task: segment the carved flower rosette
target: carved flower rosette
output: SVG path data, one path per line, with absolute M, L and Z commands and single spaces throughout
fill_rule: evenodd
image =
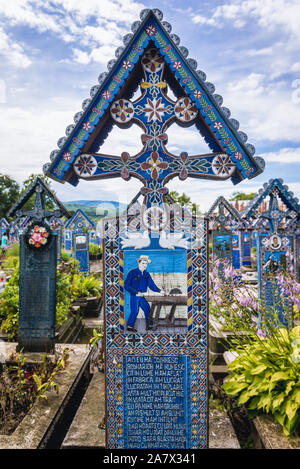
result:
M 30 247 L 38 249 L 40 249 L 44 247 L 49 243 L 50 237 L 51 236 L 49 228 L 44 225 L 45 224 L 39 223 L 35 223 L 29 227 L 26 234 L 27 241 Z

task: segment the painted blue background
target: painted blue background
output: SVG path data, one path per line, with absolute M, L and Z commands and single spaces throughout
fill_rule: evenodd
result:
M 137 259 L 142 255 L 147 255 L 152 262 L 148 265 L 147 272 L 152 273 L 187 273 L 187 250 L 173 250 L 124 250 L 124 282 L 129 271 L 138 267 Z M 124 306 L 125 310 L 125 319 L 128 319 L 130 312 L 130 295 L 125 289 L 124 293 L 125 297 L 125 302 Z M 161 288 L 161 285 L 156 285 L 160 288 Z

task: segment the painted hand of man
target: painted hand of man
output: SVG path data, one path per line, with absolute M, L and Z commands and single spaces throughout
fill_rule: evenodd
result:
M 144 297 L 144 294 L 140 292 L 139 291 L 136 295 L 136 296 L 143 297 Z

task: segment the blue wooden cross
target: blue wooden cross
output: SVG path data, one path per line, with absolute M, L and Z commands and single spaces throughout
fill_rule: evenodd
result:
M 115 156 L 93 153 L 84 153 L 77 157 L 73 166 L 77 176 L 86 179 L 94 179 L 109 178 L 117 176 L 127 180 L 132 176 L 138 178 L 143 184 L 141 191 L 145 197 L 147 206 L 161 204 L 168 191 L 164 184 L 177 175 L 182 181 L 189 177 L 213 179 L 227 179 L 232 176 L 235 169 L 235 165 L 228 154 L 221 150 L 212 153 L 190 156 L 184 151 L 178 156 L 171 153 L 166 149 L 167 139 L 166 129 L 174 122 L 184 126 L 188 126 L 196 122 L 199 111 L 188 96 L 184 94 L 175 101 L 167 95 L 167 84 L 164 77 L 165 60 L 156 47 L 150 47 L 146 51 L 141 60 L 144 76 L 144 80 L 140 86 L 142 94 L 135 102 L 122 98 L 113 102 L 110 109 L 110 113 L 112 118 L 119 127 L 125 128 L 134 123 L 140 126 L 144 132 L 141 137 L 143 148 L 138 154 L 132 157 L 125 151 L 119 156 Z M 222 125 L 216 121 L 215 126 Z

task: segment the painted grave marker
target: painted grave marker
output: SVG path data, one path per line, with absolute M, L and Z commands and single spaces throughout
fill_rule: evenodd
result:
M 207 220 L 193 216 L 168 205 L 167 182 L 176 176 L 183 180 L 189 177 L 220 181 L 231 178 L 234 183 L 260 174 L 264 169 L 263 159 L 254 156 L 255 148 L 246 142 L 245 134 L 236 130 L 236 120 L 230 120 L 230 111 L 222 106 L 222 97 L 214 93 L 214 85 L 205 82 L 205 74 L 197 69 L 196 61 L 188 57 L 187 49 L 179 45 L 179 37 L 171 33 L 171 25 L 163 21 L 160 9 L 141 11 L 140 20 L 132 25 L 133 34 L 125 35 L 124 46 L 116 51 L 116 58 L 109 62 L 107 71 L 99 75 L 99 84 L 92 88 L 91 95 L 83 104 L 84 111 L 76 114 L 75 123 L 67 128 L 66 136 L 58 140 L 59 149 L 50 154 L 51 163 L 44 165 L 44 173 L 58 181 L 67 181 L 76 186 L 80 179 L 93 180 L 120 177 L 127 181 L 134 176 L 142 185 L 140 192 L 144 198 L 140 212 L 104 220 L 104 248 L 105 324 L 107 404 L 106 428 L 108 448 L 206 448 L 208 444 L 207 423 L 208 382 L 207 365 Z M 167 149 L 167 128 L 175 122 L 182 126 L 196 125 L 209 147 L 209 154 L 189 155 L 183 150 L 178 156 Z M 125 129 L 134 124 L 142 128 L 141 151 L 132 156 L 125 150 L 120 155 L 102 154 L 98 152 L 113 124 Z M 134 101 L 130 100 L 139 84 L 141 95 Z M 175 100 L 168 95 L 168 84 L 174 93 Z
M 19 310 L 19 324 L 18 349 L 27 352 L 53 352 L 55 343 L 56 284 L 57 252 L 57 235 L 52 232 L 47 218 L 54 216 L 59 217 L 68 213 L 64 207 L 40 178 L 36 178 L 32 185 L 10 211 L 9 216 L 15 215 L 19 218 L 25 215 L 29 217 L 29 222 L 20 236 Z M 45 210 L 45 195 L 51 198 L 59 208 L 54 211 Z M 25 212 L 22 209 L 23 205 L 35 194 L 36 195 L 34 209 Z
M 275 277 L 276 273 L 283 271 L 288 271 L 291 264 L 291 260 L 288 253 L 293 253 L 294 237 L 291 235 L 281 234 L 275 232 L 270 235 L 259 235 L 258 254 L 258 268 L 259 290 L 259 297 L 262 301 L 268 315 L 267 319 L 272 322 L 272 318 L 286 326 L 291 325 L 292 319 L 292 304 L 288 297 L 281 298 L 281 288 Z M 259 322 L 262 322 L 261 314 L 259 314 Z
M 249 221 L 256 223 L 260 229 L 260 234 L 258 234 L 258 253 L 257 258 L 259 286 L 259 295 L 273 314 L 278 317 L 281 323 L 286 324 L 290 321 L 287 315 L 291 316 L 292 304 L 287 300 L 285 306 L 280 305 L 277 292 L 278 288 L 276 281 L 272 287 L 271 279 L 272 275 L 272 271 L 290 267 L 290 257 L 286 255 L 288 251 L 293 254 L 295 247 L 295 229 L 297 225 L 292 223 L 292 220 L 296 220 L 299 216 L 300 212 L 300 207 L 298 199 L 289 190 L 288 186 L 284 185 L 282 179 L 272 179 L 265 183 L 247 209 L 245 215 Z M 260 212 L 259 207 L 268 199 L 267 210 Z M 295 262 L 297 267 L 297 259 Z

